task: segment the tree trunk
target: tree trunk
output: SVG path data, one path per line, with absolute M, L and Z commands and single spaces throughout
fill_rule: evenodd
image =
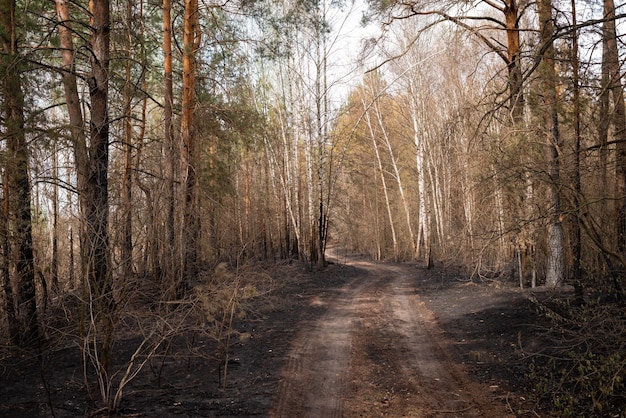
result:
M 604 0 L 604 17 L 603 34 L 605 50 L 603 65 L 607 67 L 608 87 L 611 93 L 614 105 L 613 119 L 614 133 L 614 139 L 616 143 L 616 154 L 615 158 L 616 170 L 616 203 L 617 250 L 621 258 L 622 270 L 626 264 L 626 107 L 624 103 L 624 95 L 621 77 L 620 61 L 617 41 L 615 19 L 615 6 L 613 0 Z M 620 279 L 616 278 L 614 282 L 616 292 L 621 296 L 622 290 Z
M 22 90 L 20 64 L 21 59 L 18 55 L 15 13 L 15 0 L 0 0 L 0 37 L 2 44 L 2 53 L 0 57 L 0 72 L 3 76 L 1 81 L 2 95 L 4 99 L 4 131 L 7 147 L 7 156 L 5 170 L 8 187 L 5 197 L 8 201 L 10 248 L 18 253 L 14 257 L 16 278 L 13 282 L 16 287 L 16 304 L 15 309 L 19 330 L 18 345 L 25 347 L 36 343 L 39 337 L 36 303 L 36 296 L 31 217 L 31 189 L 29 175 L 29 164 L 28 147 L 25 134 L 24 105 L 24 98 Z
M 167 205 L 165 259 L 165 279 L 164 287 L 171 290 L 172 284 L 180 282 L 181 278 L 176 276 L 181 269 L 178 265 L 179 258 L 176 256 L 175 223 L 176 196 L 175 191 L 175 177 L 177 162 L 173 132 L 173 91 L 172 58 L 172 33 L 171 0 L 163 0 L 163 43 L 164 65 L 164 86 L 165 90 L 164 99 L 164 136 L 166 151 L 166 157 Z M 167 296 L 173 298 L 174 294 Z
M 124 278 L 128 279 L 133 272 L 133 249 L 132 216 L 132 159 L 133 141 L 132 110 L 133 84 L 131 78 L 132 62 L 131 51 L 133 47 L 132 33 L 133 21 L 132 11 L 133 2 L 126 2 L 126 33 L 127 39 L 126 48 L 127 48 L 124 66 L 125 81 L 123 90 L 124 110 L 124 119 L 123 123 L 124 133 L 124 172 L 122 182 L 122 236 L 123 238 L 121 256 L 122 272 Z
M 380 176 L 385 199 L 385 203 L 392 236 L 393 252 L 393 257 L 394 261 L 398 261 L 398 245 L 394 221 L 393 218 L 388 190 L 385 178 L 385 172 L 380 155 L 376 138 L 376 134 L 373 128 L 366 103 L 362 101 L 366 121 L 372 141 L 374 151 Z
M 521 123 L 523 118 L 524 100 L 522 87 L 523 81 L 522 77 L 521 62 L 520 43 L 517 0 L 504 0 L 504 11 L 507 39 L 507 46 L 508 60 L 507 64 L 509 80 L 508 81 L 509 86 L 511 115 L 515 124 Z
M 62 81 L 69 118 L 69 125 L 71 136 L 78 192 L 80 219 L 79 241 L 80 249 L 80 278 L 82 284 L 86 276 L 87 268 L 87 229 L 85 225 L 86 215 L 85 211 L 89 203 L 86 192 L 87 182 L 89 174 L 89 164 L 86 135 L 83 115 L 75 71 L 74 58 L 75 53 L 73 41 L 73 35 L 67 0 L 55 0 L 56 6 L 61 52 L 63 74 Z
M 551 0 L 538 0 L 538 10 L 540 26 L 540 43 L 543 53 L 540 65 L 541 91 L 543 95 L 544 131 L 546 135 L 549 179 L 549 198 L 548 249 L 549 253 L 547 262 L 546 285 L 553 287 L 561 285 L 564 277 L 563 242 L 563 230 L 561 221 L 562 215 L 560 189 L 560 154 L 562 147 L 558 126 L 556 75 L 554 56 L 554 49 L 552 44 L 554 32 L 552 16 L 552 5 Z
M 427 169 L 426 164 L 424 132 L 420 130 L 419 121 L 419 114 L 417 93 L 412 83 L 409 84 L 409 98 L 413 135 L 413 141 L 416 150 L 415 159 L 416 168 L 418 179 L 418 209 L 419 225 L 416 243 L 416 257 L 420 256 L 419 250 L 422 240 L 424 244 L 424 259 L 428 267 L 430 267 L 431 259 L 431 248 L 430 213 L 428 207 L 428 192 L 426 182 L 426 177 Z
M 383 122 L 383 118 L 377 100 L 374 103 L 374 109 L 376 113 L 378 124 L 382 133 L 388 153 L 389 153 L 395 176 L 398 189 L 405 214 L 409 236 L 412 248 L 413 256 L 417 256 L 417 245 L 414 234 L 408 202 L 406 198 L 401 176 L 400 171 L 395 154 L 394 154 L 389 136 Z
M 574 147 L 574 168 L 573 195 L 574 213 L 572 227 L 572 276 L 577 300 L 582 303 L 583 295 L 583 290 L 581 277 L 582 253 L 581 230 L 581 201 L 582 191 L 580 165 L 581 139 L 580 104 L 579 69 L 578 38 L 578 34 L 576 10 L 576 0 L 571 0 L 573 33 L 572 36 L 572 56 L 574 119 L 575 142 Z
M 108 374 L 110 366 L 114 321 L 113 314 L 115 309 L 111 283 L 108 220 L 109 209 L 108 194 L 108 163 L 109 123 L 108 104 L 110 37 L 110 13 L 108 0 L 92 0 L 90 4 L 91 20 L 91 73 L 88 82 L 91 107 L 89 161 L 87 182 L 84 192 L 87 203 L 85 212 L 88 235 L 87 247 L 88 263 L 88 279 L 93 298 L 92 313 L 95 317 L 96 324 L 101 331 L 103 337 L 99 359 L 101 369 L 99 373 Z
M 51 271 L 52 289 L 54 293 L 58 295 L 59 289 L 59 281 L 58 268 L 59 264 L 58 237 L 59 200 L 58 157 L 58 145 L 55 141 L 53 149 L 53 196 L 52 200 L 53 210 L 52 217 L 51 240 L 52 253 L 51 260 Z
M 185 0 L 183 27 L 183 86 L 181 124 L 181 141 L 182 145 L 181 156 L 183 175 L 183 199 L 184 203 L 182 236 L 183 250 L 183 281 L 188 284 L 196 275 L 198 252 L 198 230 L 199 226 L 196 201 L 196 175 L 194 162 L 195 152 L 195 139 L 194 112 L 196 104 L 195 91 L 196 61 L 196 53 L 199 46 L 201 33 L 199 27 L 198 0 Z
M 10 229 L 9 224 L 10 211 L 9 210 L 9 202 L 8 173 L 6 168 L 6 164 L 3 160 L 4 172 L 2 190 L 3 194 L 2 203 L 2 217 L 1 221 L 2 247 L 2 284 L 4 293 L 5 301 L 4 311 L 6 312 L 6 317 L 8 325 L 9 337 L 12 344 L 16 346 L 20 345 L 20 330 L 17 318 L 13 288 L 11 281 L 10 268 L 10 257 L 11 253 L 10 248 L 11 243 L 9 233 Z

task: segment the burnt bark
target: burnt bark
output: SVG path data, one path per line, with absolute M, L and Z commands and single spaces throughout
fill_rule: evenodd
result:
M 16 303 L 14 307 L 15 317 L 17 321 L 17 335 L 13 335 L 15 344 L 24 347 L 35 344 L 39 337 L 39 329 L 37 319 L 36 295 L 31 212 L 31 188 L 29 174 L 29 155 L 25 132 L 24 99 L 21 82 L 22 62 L 18 54 L 17 29 L 14 0 L 0 0 L 0 37 L 2 44 L 2 54 L 0 54 L 0 72 L 3 76 L 1 82 L 4 116 L 4 129 L 7 148 L 7 156 L 5 160 L 5 202 L 8 206 L 5 212 L 8 222 L 7 234 L 8 238 L 4 249 L 8 251 L 9 263 L 15 263 L 9 271 L 15 271 L 15 277 L 7 286 L 13 285 Z

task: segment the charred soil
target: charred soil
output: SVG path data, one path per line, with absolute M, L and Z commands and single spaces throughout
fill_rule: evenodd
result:
M 481 417 L 536 416 L 537 405 L 533 404 L 524 385 L 526 369 L 523 353 L 535 344 L 538 317 L 526 291 L 495 281 L 476 283 L 441 269 L 427 270 L 416 264 L 376 263 L 355 257 L 341 257 L 323 271 L 308 272 L 298 263 L 282 265 L 270 291 L 248 300 L 247 315 L 235 320 L 229 331 L 228 355 L 203 333 L 179 333 L 156 351 L 141 371 L 126 387 L 117 414 L 121 416 L 164 417 L 217 417 L 246 416 L 283 417 Z M 97 389 L 85 383 L 79 344 L 70 340 L 49 346 L 36 355 L 5 352 L 0 361 L 0 417 L 67 417 L 99 415 Z M 128 332 L 118 338 L 114 357 L 123 366 L 144 337 L 129 323 Z

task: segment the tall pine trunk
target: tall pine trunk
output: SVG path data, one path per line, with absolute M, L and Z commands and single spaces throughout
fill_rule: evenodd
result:
M 62 68 L 63 72 L 62 81 L 68 114 L 74 162 L 76 167 L 76 177 L 79 201 L 80 223 L 79 241 L 80 245 L 80 278 L 82 283 L 86 277 L 87 265 L 87 229 L 85 223 L 86 218 L 85 211 L 89 203 L 86 192 L 87 180 L 89 173 L 89 164 L 86 133 L 74 62 L 75 51 L 73 40 L 73 33 L 67 0 L 55 0 L 61 50 Z
M 0 55 L 0 67 L 2 96 L 4 100 L 4 131 L 7 147 L 7 157 L 5 161 L 5 180 L 8 187 L 5 188 L 5 201 L 8 205 L 8 243 L 9 254 L 15 250 L 15 256 L 9 256 L 14 262 L 15 279 L 11 281 L 15 288 L 16 304 L 14 308 L 18 325 L 17 334 L 13 342 L 24 348 L 37 342 L 39 335 L 37 318 L 36 295 L 31 216 L 31 189 L 29 175 L 29 156 L 25 132 L 24 99 L 21 82 L 20 59 L 18 55 L 17 34 L 17 26 L 14 0 L 0 0 L 0 36 L 2 51 Z
M 574 170 L 573 193 L 574 213 L 572 227 L 572 275 L 576 292 L 576 296 L 579 301 L 582 301 L 583 295 L 583 290 L 581 277 L 582 269 L 581 209 L 581 200 L 582 192 L 580 163 L 581 141 L 581 124 L 580 117 L 581 115 L 580 102 L 578 36 L 576 9 L 576 0 L 571 0 L 573 33 L 572 36 L 572 65 L 573 79 L 574 125 L 575 138 L 574 151 Z
M 109 210 L 108 193 L 108 171 L 109 117 L 108 110 L 110 31 L 110 13 L 108 0 L 92 0 L 90 4 L 91 20 L 91 73 L 88 82 L 90 98 L 90 134 L 88 175 L 85 190 L 86 209 L 85 213 L 88 235 L 87 242 L 88 272 L 87 276 L 92 294 L 92 314 L 95 319 L 95 324 L 102 333 L 101 351 L 99 357 L 101 368 L 98 372 L 107 375 L 110 367 L 114 322 L 113 314 L 115 309 L 111 281 L 108 221 Z
M 194 162 L 195 150 L 195 137 L 194 114 L 196 103 L 195 93 L 196 61 L 196 53 L 200 43 L 200 32 L 197 0 L 185 0 L 183 27 L 183 84 L 181 126 L 181 159 L 183 175 L 183 202 L 184 206 L 183 215 L 182 241 L 183 249 L 183 279 L 186 284 L 196 276 L 198 254 L 199 222 L 197 210 L 197 195 L 196 184 L 197 180 Z M 179 288 L 179 293 L 184 289 Z
M 122 234 L 123 240 L 122 245 L 121 258 L 122 270 L 124 278 L 128 279 L 133 273 L 133 236 L 132 229 L 133 225 L 132 220 L 132 162 L 133 140 L 132 107 L 133 92 L 134 88 L 132 80 L 132 57 L 133 41 L 132 37 L 133 19 L 133 2 L 127 2 L 125 6 L 126 8 L 126 34 L 127 38 L 126 49 L 126 54 L 124 66 L 125 81 L 123 90 L 124 112 L 124 120 L 123 124 L 124 134 L 124 172 L 122 180 L 122 203 L 123 209 Z
M 614 106 L 613 113 L 614 139 L 616 143 L 615 157 L 616 171 L 616 194 L 615 198 L 616 214 L 617 251 L 620 257 L 621 270 L 623 271 L 626 261 L 626 107 L 624 101 L 624 94 L 621 79 L 620 57 L 618 49 L 615 20 L 616 16 L 614 0 L 604 0 L 603 45 L 605 49 L 603 56 L 603 66 L 606 70 L 602 73 L 607 76 L 608 89 L 611 93 Z M 621 282 L 622 278 L 613 274 L 615 290 L 621 297 L 623 292 Z
M 510 107 L 513 120 L 515 124 L 521 123 L 523 118 L 524 98 L 522 87 L 523 83 L 521 64 L 520 39 L 518 8 L 517 0 L 504 0 L 504 11 L 507 39 L 507 55 L 508 80 L 510 99 Z

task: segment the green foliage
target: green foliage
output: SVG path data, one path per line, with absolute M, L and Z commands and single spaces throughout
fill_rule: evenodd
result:
M 537 303 L 539 310 L 550 323 L 544 334 L 546 346 L 551 348 L 532 356 L 527 377 L 534 388 L 534 394 L 539 402 L 549 406 L 553 413 L 569 417 L 611 417 L 624 416 L 626 412 L 626 356 L 624 355 L 626 346 L 626 315 L 623 307 L 596 303 L 579 307 L 560 301 L 550 301 L 546 303 Z

